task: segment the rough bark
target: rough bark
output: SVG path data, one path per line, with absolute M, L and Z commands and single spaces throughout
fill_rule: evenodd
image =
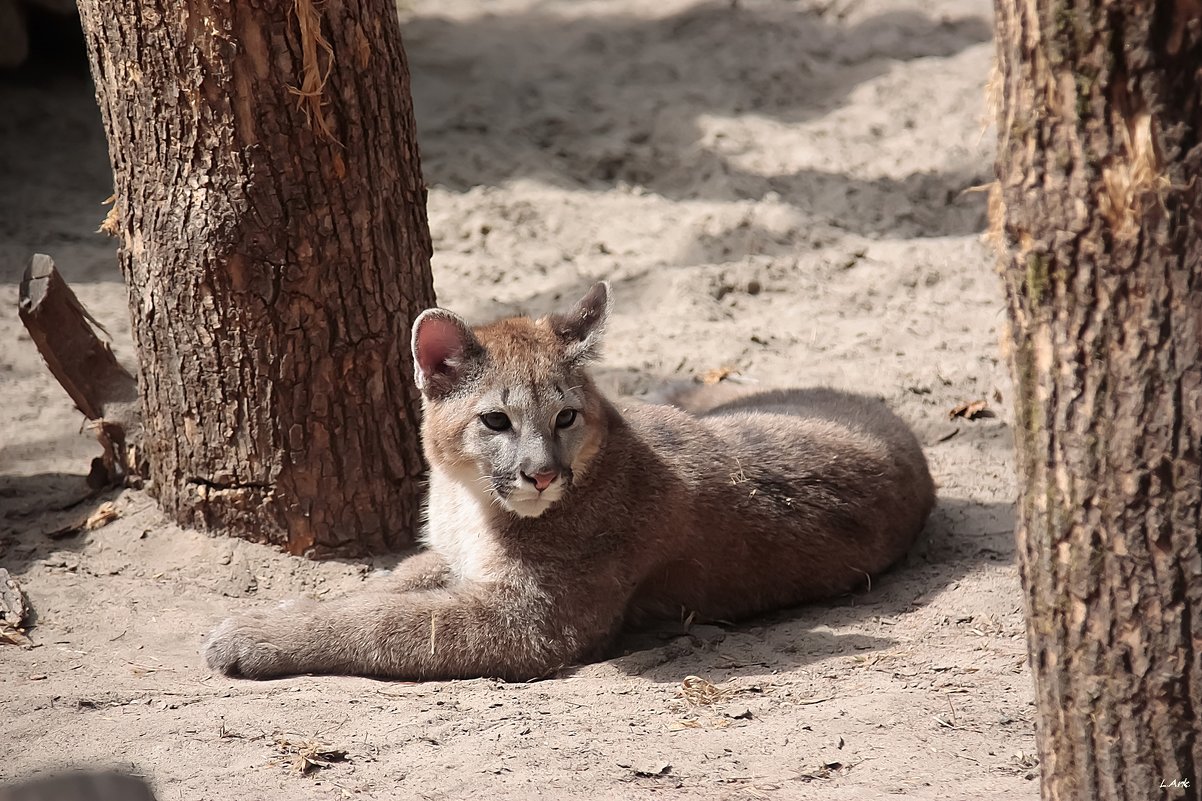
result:
M 116 228 L 139 358 L 146 447 L 154 488 L 163 507 L 181 521 L 281 544 L 294 553 L 345 555 L 393 549 L 412 538 L 419 506 L 418 396 L 412 384 L 407 330 L 415 314 L 433 303 L 428 232 L 405 58 L 392 0 L 265 1 L 236 3 L 80 0 L 79 5 L 115 176 Z
M 1151 4 L 1129 0 L 996 1 L 1000 69 L 998 187 L 994 200 L 1011 327 L 1008 347 L 1016 388 L 1016 438 L 1020 475 L 1018 541 L 1038 710 L 1037 722 L 1044 799 L 1116 799 L 1197 798 L 1202 765 L 1202 557 L 1198 546 L 1202 524 L 1202 118 L 1202 4 L 1195 0 Z

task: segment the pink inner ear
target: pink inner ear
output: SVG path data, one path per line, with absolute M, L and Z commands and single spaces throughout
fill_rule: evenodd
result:
M 427 376 L 447 372 L 448 363 L 461 355 L 464 349 L 463 333 L 455 321 L 439 316 L 429 316 L 420 323 L 416 338 L 416 356 L 421 372 Z

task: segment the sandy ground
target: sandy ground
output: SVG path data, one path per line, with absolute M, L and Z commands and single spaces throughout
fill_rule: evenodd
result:
M 94 233 L 111 186 L 99 122 L 86 78 L 67 69 L 0 76 L 0 561 L 22 584 L 37 614 L 33 649 L 0 645 L 0 779 L 22 778 L 71 764 L 114 766 L 148 776 L 160 799 L 613 798 L 1036 798 L 1031 694 L 1012 536 L 1014 491 L 1008 385 L 996 346 L 1002 295 L 984 244 L 984 197 L 966 190 L 991 179 L 992 131 L 982 131 L 983 87 L 992 56 L 989 0 L 666 0 L 420 1 L 405 11 L 441 302 L 478 320 L 518 310 L 544 312 L 603 276 L 615 284 L 617 307 L 601 376 L 614 391 L 633 392 L 722 365 L 761 379 L 876 391 L 920 430 L 942 497 L 925 535 L 906 563 L 862 594 L 725 629 L 669 627 L 628 639 L 622 656 L 528 686 L 481 681 L 413 684 L 315 676 L 252 684 L 209 674 L 197 653 L 201 635 L 226 613 L 301 594 L 335 594 L 354 589 L 374 565 L 311 562 L 170 525 L 142 492 L 111 497 L 121 518 L 93 531 L 57 537 L 107 499 L 84 500 L 82 476 L 96 449 L 62 390 L 52 381 L 16 318 L 16 281 L 31 252 L 52 253 L 82 299 L 111 330 L 120 357 L 132 362 L 127 313 L 111 243 Z M 299 775 L 288 752 L 306 740 L 346 754 L 345 760 Z M 714 705 L 692 707 L 679 693 L 687 676 L 700 676 L 726 692 Z M 948 421 L 953 405 L 986 399 L 996 418 Z

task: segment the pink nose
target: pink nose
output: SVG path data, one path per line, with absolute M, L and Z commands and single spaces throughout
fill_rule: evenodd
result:
M 548 471 L 544 472 L 536 473 L 532 476 L 526 476 L 529 480 L 533 482 L 536 488 L 539 492 L 543 491 L 558 478 L 559 474 L 557 471 Z

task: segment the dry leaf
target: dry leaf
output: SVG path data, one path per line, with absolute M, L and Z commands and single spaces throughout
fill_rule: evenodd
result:
M 688 718 L 675 721 L 671 725 L 670 731 L 677 731 L 687 729 L 698 729 L 702 728 L 702 724 L 700 720 L 693 718 Z
M 974 401 L 961 403 L 952 408 L 948 414 L 949 419 L 962 418 L 968 420 L 975 420 L 985 418 L 991 418 L 996 416 L 988 407 L 988 402 L 982 399 Z

